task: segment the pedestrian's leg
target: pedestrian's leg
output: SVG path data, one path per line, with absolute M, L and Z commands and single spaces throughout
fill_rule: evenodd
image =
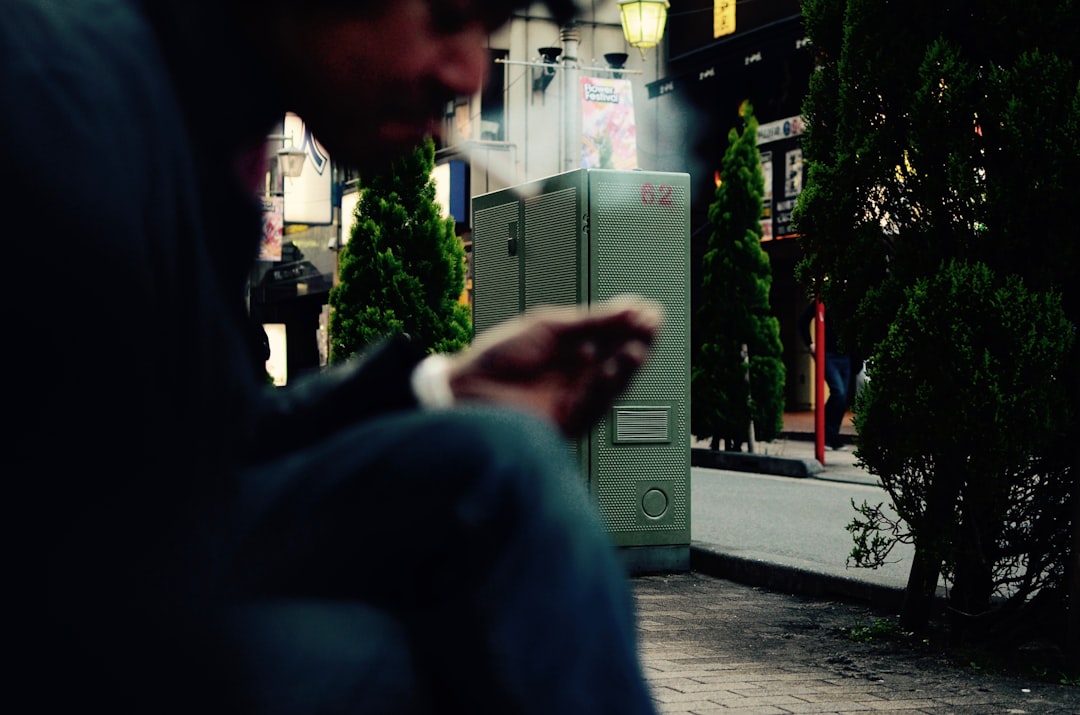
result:
M 840 430 L 847 409 L 848 399 L 848 387 L 850 383 L 850 359 L 847 355 L 827 354 L 825 368 L 825 380 L 829 389 L 829 395 L 825 407 L 825 442 L 829 447 L 838 448 L 842 445 Z
M 346 430 L 306 454 L 253 472 L 244 497 L 247 523 L 236 571 L 242 595 L 255 604 L 268 599 L 331 599 L 364 604 L 386 613 L 405 630 L 421 696 L 444 712 L 633 714 L 654 712 L 637 658 L 632 602 L 624 573 L 564 441 L 539 422 L 518 414 L 478 409 L 439 413 L 405 412 Z

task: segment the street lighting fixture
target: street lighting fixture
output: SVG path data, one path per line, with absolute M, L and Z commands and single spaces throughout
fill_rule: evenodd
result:
M 542 69 L 534 69 L 533 74 L 533 91 L 545 91 L 555 76 L 558 58 L 562 53 L 562 49 L 558 47 L 542 47 L 538 49 L 544 66 Z
M 603 57 L 613 71 L 613 77 L 616 79 L 622 79 L 622 74 L 621 70 L 625 69 L 625 64 L 628 58 L 627 53 L 606 53 Z
M 278 140 L 282 142 L 282 147 L 276 153 L 281 176 L 291 178 L 299 177 L 302 173 L 307 153 L 303 149 L 293 146 L 292 134 L 269 134 L 265 137 L 269 140 Z M 289 145 L 284 145 L 287 140 Z
M 305 164 L 306 152 L 299 148 L 290 146 L 279 149 L 277 153 L 281 173 L 284 177 L 295 178 L 301 175 Z
M 662 39 L 664 32 L 669 4 L 668 0 L 620 0 L 619 5 L 624 36 L 630 45 L 639 49 L 644 59 L 646 49 L 657 46 Z

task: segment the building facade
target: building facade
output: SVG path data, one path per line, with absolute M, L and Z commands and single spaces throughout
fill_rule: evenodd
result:
M 759 142 L 768 186 L 763 214 L 764 244 L 773 268 L 772 304 L 781 324 L 788 378 L 788 409 L 807 409 L 813 401 L 810 359 L 797 337 L 796 320 L 806 302 L 805 289 L 794 280 L 794 266 L 802 254 L 789 222 L 804 176 L 798 137 L 802 130 L 801 110 L 812 67 L 812 56 L 803 28 L 797 0 L 757 0 L 740 4 L 730 0 L 670 0 L 667 30 L 661 45 L 644 51 L 629 46 L 623 34 L 617 0 L 581 2 L 582 11 L 572 26 L 559 27 L 540 3 L 514 14 L 510 22 L 489 36 L 489 80 L 481 91 L 446 104 L 443 138 L 436 150 L 436 178 L 440 200 L 469 250 L 471 246 L 471 202 L 474 197 L 579 168 L 601 167 L 690 173 L 692 183 L 691 254 L 695 272 L 710 228 L 707 215 L 729 130 L 738 125 L 737 107 L 748 98 L 760 123 Z M 303 248 L 304 259 L 333 274 L 337 247 L 348 239 L 357 189 L 348 171 L 334 167 L 332 220 L 327 224 L 285 224 L 285 240 Z M 318 341 L 325 340 L 325 306 Z M 700 275 L 693 274 L 692 286 L 700 285 Z

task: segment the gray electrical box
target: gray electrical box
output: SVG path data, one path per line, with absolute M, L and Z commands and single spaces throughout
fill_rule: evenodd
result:
M 472 200 L 474 329 L 477 335 L 508 318 L 541 305 L 588 305 L 630 292 L 654 300 L 664 308 L 664 323 L 649 360 L 609 413 L 590 434 L 572 445 L 606 525 L 632 573 L 688 570 L 690 537 L 689 330 L 689 251 L 690 179 L 683 173 L 581 169 L 476 197 Z

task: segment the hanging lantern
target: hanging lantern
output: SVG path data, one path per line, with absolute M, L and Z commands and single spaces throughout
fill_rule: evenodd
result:
M 639 49 L 644 57 L 645 50 L 658 45 L 662 38 L 664 33 L 669 4 L 668 0 L 620 0 L 619 4 L 622 26 L 626 40 L 630 45 Z
M 282 176 L 292 178 L 299 177 L 302 173 L 305 164 L 306 152 L 302 149 L 290 146 L 280 149 L 277 153 L 278 159 L 280 163 L 280 171 Z

